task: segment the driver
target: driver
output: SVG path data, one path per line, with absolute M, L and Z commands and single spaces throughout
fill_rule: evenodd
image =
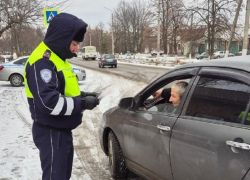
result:
M 172 111 L 173 114 L 176 110 L 180 102 L 182 95 L 183 95 L 188 84 L 187 82 L 183 81 L 179 81 L 170 88 L 172 89 L 165 89 L 156 91 L 153 95 L 154 99 L 155 100 L 163 98 L 166 103 L 169 102 L 173 103 L 172 104 L 172 107 L 165 107 L 163 110 L 163 112 L 168 112 Z M 173 110 L 168 110 L 171 109 Z

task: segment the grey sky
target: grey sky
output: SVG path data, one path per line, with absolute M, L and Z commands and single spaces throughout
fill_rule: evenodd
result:
M 102 21 L 105 25 L 107 28 L 108 26 L 108 24 L 111 20 L 111 12 L 108 10 L 104 8 L 104 6 L 110 9 L 110 10 L 114 10 L 117 7 L 118 3 L 122 0 L 72 0 L 72 4 L 68 9 L 67 7 L 67 12 L 72 14 L 82 19 L 88 24 L 92 27 L 96 26 L 98 24 Z M 127 2 L 131 2 L 134 0 L 124 0 Z

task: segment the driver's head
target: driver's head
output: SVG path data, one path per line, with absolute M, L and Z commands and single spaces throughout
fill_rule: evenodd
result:
M 184 81 L 179 81 L 181 82 L 178 82 L 171 87 L 171 95 L 169 101 L 172 102 L 173 106 L 176 107 L 179 105 L 180 101 L 182 96 L 185 91 L 186 87 L 187 87 L 188 83 Z

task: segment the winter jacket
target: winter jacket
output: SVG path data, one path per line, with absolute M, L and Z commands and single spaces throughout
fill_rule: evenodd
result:
M 82 121 L 82 113 L 85 102 L 81 95 L 76 76 L 73 72 L 72 68 L 66 59 L 71 58 L 76 55 L 70 51 L 69 48 L 72 40 L 82 41 L 87 28 L 87 24 L 73 15 L 62 13 L 53 18 L 48 28 L 44 41 L 39 44 L 37 48 L 33 51 L 25 65 L 24 82 L 25 80 L 25 89 L 28 99 L 32 119 L 38 123 L 56 128 L 75 129 Z

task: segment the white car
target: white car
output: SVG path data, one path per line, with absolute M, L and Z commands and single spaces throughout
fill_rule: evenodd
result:
M 24 68 L 25 64 L 29 57 L 30 56 L 23 56 L 6 63 L 0 64 L 0 81 L 10 81 L 11 85 L 14 87 L 18 87 L 23 85 L 24 77 Z M 86 71 L 80 68 L 72 67 L 75 74 L 76 74 L 78 81 L 82 81 L 86 79 Z
M 213 55 L 214 60 L 215 59 L 220 58 L 224 58 L 225 56 L 225 51 L 216 51 Z M 234 56 L 234 54 L 230 53 L 227 55 L 230 57 Z
M 86 79 L 86 73 L 84 69 L 78 68 L 76 67 L 72 67 L 75 74 L 76 74 L 78 81 L 82 81 Z
M 151 55 L 154 56 L 156 56 L 158 51 L 154 50 L 152 52 L 151 50 Z M 164 51 L 160 51 L 160 55 L 163 55 L 164 53 Z

